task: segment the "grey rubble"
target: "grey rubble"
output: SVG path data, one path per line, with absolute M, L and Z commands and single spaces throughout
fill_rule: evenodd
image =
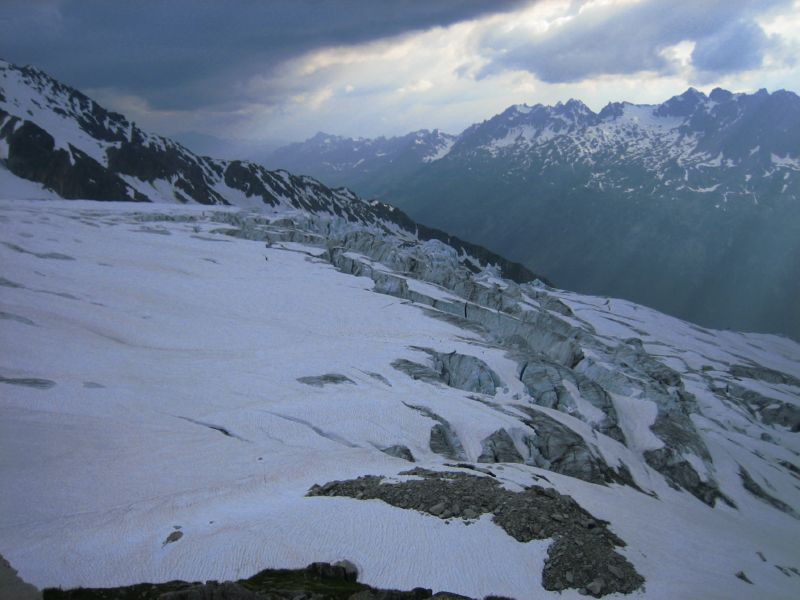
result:
M 609 530 L 606 523 L 595 518 L 581 507 L 571 497 L 560 494 L 553 489 L 531 486 L 520 492 L 512 492 L 504 488 L 493 478 L 456 472 L 436 472 L 418 468 L 400 474 L 415 477 L 398 483 L 383 482 L 379 477 L 365 476 L 349 481 L 336 481 L 311 487 L 308 496 L 345 496 L 363 500 L 378 499 L 397 507 L 416 510 L 441 519 L 475 519 L 484 514 L 492 514 L 492 520 L 512 537 L 521 542 L 539 539 L 553 538 L 542 574 L 544 588 L 553 591 L 574 588 L 597 597 L 616 592 L 629 593 L 640 587 L 644 580 L 624 557 L 614 550 L 626 544 Z

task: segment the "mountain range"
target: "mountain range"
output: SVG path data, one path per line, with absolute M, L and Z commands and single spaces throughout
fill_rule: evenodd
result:
M 707 329 L 628 301 L 561 290 L 527 268 L 441 231 L 424 228 L 394 207 L 309 178 L 244 162 L 199 157 L 172 140 L 151 134 L 35 68 L 1 64 L 0 75 L 0 553 L 0 563 L 53 598 L 297 598 L 368 600 L 439 596 L 577 599 L 587 595 L 663 599 L 795 598 L 800 587 L 797 541 L 800 530 L 800 345 L 786 337 Z M 434 132 L 429 151 L 445 153 Z
M 717 87 L 708 96 L 692 88 L 656 106 L 611 102 L 597 114 L 577 99 L 551 106 L 516 105 L 456 136 L 423 130 L 398 138 L 352 139 L 322 134 L 277 150 L 264 159 L 266 163 L 313 175 L 398 206 L 423 223 L 441 227 L 548 274 L 557 284 L 584 292 L 624 297 L 707 326 L 781 333 L 800 338 L 800 205 L 800 98 L 791 92 L 732 93 Z
M 231 205 L 247 208 L 280 207 L 329 212 L 356 222 L 369 223 L 388 220 L 391 226 L 415 232 L 421 239 L 438 239 L 499 266 L 507 276 L 520 280 L 531 280 L 538 276 L 521 265 L 441 231 L 417 224 L 396 208 L 379 202 L 360 202 L 348 189 L 330 189 L 313 178 L 296 176 L 284 171 L 270 171 L 253 162 L 221 160 L 197 155 L 171 139 L 146 133 L 120 114 L 108 111 L 80 92 L 61 83 L 35 67 L 19 67 L 0 61 L 0 178 L 4 195 L 145 202 L 168 202 Z

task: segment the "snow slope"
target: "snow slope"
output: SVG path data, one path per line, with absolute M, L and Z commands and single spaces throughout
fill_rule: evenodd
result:
M 39 586 L 111 586 L 147 580 L 237 579 L 268 567 L 301 567 L 313 561 L 349 559 L 358 566 L 364 582 L 380 587 L 427 587 L 479 597 L 492 593 L 523 599 L 549 597 L 540 580 L 549 540 L 518 543 L 485 516 L 476 522 L 448 521 L 375 501 L 304 496 L 312 484 L 373 474 L 402 479 L 410 464 L 379 450 L 405 444 L 422 467 L 453 470 L 430 445 L 432 419 L 409 405 L 422 406 L 446 419 L 464 446 L 467 464 L 477 461 L 485 438 L 502 427 L 511 432 L 520 453 L 533 430 L 521 421 L 520 404 L 569 426 L 609 465 L 626 464 L 637 486 L 594 483 L 540 466 L 525 453 L 526 463 L 487 465 L 511 490 L 536 482 L 569 494 L 629 544 L 620 551 L 647 580 L 635 598 L 795 598 L 800 591 L 798 476 L 784 464 L 798 464 L 798 433 L 745 409 L 730 386 L 746 387 L 791 407 L 800 404 L 800 346 L 783 338 L 704 330 L 631 303 L 574 294 L 535 285 L 518 286 L 487 269 L 474 278 L 471 300 L 465 301 L 463 282 L 446 269 L 452 249 L 427 242 L 425 253 L 439 252 L 428 272 L 398 269 L 412 240 L 381 247 L 366 233 L 316 244 L 311 215 L 288 211 L 248 216 L 235 208 L 86 202 L 2 200 L 0 210 L 0 552 L 25 579 Z M 630 337 L 639 337 L 647 355 L 674 370 L 699 407 L 690 417 L 711 456 L 686 458 L 733 503 L 705 503 L 681 486 L 674 487 L 641 456 L 664 442 L 664 434 L 650 428 L 660 408 L 631 383 L 644 377 L 628 355 Z M 494 334 L 508 315 L 544 329 L 569 331 L 584 356 L 571 367 L 610 391 L 626 445 L 599 431 L 597 410 L 581 387 L 572 413 L 561 404 L 548 407 L 521 375 L 517 351 Z M 503 381 L 493 396 L 413 377 L 392 365 L 399 359 L 425 364 L 429 356 L 418 348 L 478 357 Z M 756 365 L 784 374 L 785 382 L 731 376 L 732 365 Z M 743 487 L 739 466 L 790 510 L 779 510 Z M 346 376 L 342 382 L 310 385 L 297 379 L 330 374 Z M 541 351 L 543 364 L 556 365 L 556 342 Z M 177 527 L 185 535 L 175 543 L 163 543 Z M 558 598 L 579 598 L 578 590 L 564 590 Z M 460 320 L 449 308 L 457 303 L 466 318 Z M 333 218 L 316 229 L 337 230 Z M 609 374 L 626 373 L 625 385 Z M 734 576 L 743 570 L 753 585 Z M 386 233 L 382 244 L 399 242 Z

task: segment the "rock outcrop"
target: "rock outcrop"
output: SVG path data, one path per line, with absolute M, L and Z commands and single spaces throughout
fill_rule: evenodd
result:
M 295 600 L 302 598 L 313 600 L 425 600 L 429 598 L 440 600 L 470 600 L 466 597 L 446 592 L 433 593 L 430 589 L 418 588 L 408 591 L 378 589 L 358 582 L 358 570 L 350 561 L 344 560 L 333 564 L 321 562 L 311 564 L 303 569 L 266 569 L 246 579 L 222 582 L 215 581 L 199 582 L 173 581 L 162 583 L 147 583 L 111 588 L 78 588 L 65 590 L 52 588 L 44 590 L 44 600 L 118 600 L 122 598 L 141 600 Z
M 626 544 L 608 529 L 608 524 L 595 518 L 570 497 L 547 488 L 532 486 L 515 493 L 504 488 L 493 478 L 454 472 L 434 472 L 420 467 L 400 474 L 415 477 L 399 483 L 389 483 L 376 476 L 364 476 L 354 480 L 330 482 L 312 487 L 308 496 L 343 496 L 365 500 L 378 499 L 397 507 L 418 511 L 443 519 L 457 518 L 471 520 L 486 514 L 510 536 L 522 543 L 538 539 L 554 538 L 542 574 L 544 589 L 556 591 L 572 588 L 597 597 L 612 593 L 631 593 L 645 582 L 631 564 L 614 549 Z

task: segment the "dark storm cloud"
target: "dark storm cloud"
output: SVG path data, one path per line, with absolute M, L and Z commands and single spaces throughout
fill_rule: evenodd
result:
M 764 32 L 756 23 L 747 21 L 738 21 L 731 24 L 717 32 L 698 41 L 691 56 L 693 66 L 702 71 L 717 74 L 722 74 L 760 67 L 762 63 L 764 52 L 770 45 L 770 41 Z
M 579 2 L 575 4 L 572 20 L 535 37 L 515 31 L 507 33 L 492 32 L 483 41 L 484 48 L 492 55 L 492 61 L 482 72 L 483 76 L 509 68 L 529 71 L 543 81 L 552 83 L 571 82 L 606 74 L 632 74 L 646 69 L 669 75 L 675 66 L 662 54 L 664 49 L 683 41 L 695 41 L 696 45 L 692 58 L 693 66 L 707 75 L 727 73 L 759 67 L 770 41 L 754 20 L 759 15 L 778 6 L 791 4 L 791 0 L 708 0 L 685 2 L 673 2 L 665 0 L 646 0 L 633 5 L 611 5 L 578 13 Z
M 0 56 L 13 62 L 34 65 L 79 88 L 105 88 L 142 97 L 157 109 L 188 109 L 211 105 L 229 98 L 236 83 L 254 74 L 267 75 L 282 61 L 320 47 L 353 44 L 452 23 L 493 12 L 500 12 L 525 3 L 521 0 L 315 0 L 172 0 L 168 1 L 142 0 L 1 0 L 0 5 Z

